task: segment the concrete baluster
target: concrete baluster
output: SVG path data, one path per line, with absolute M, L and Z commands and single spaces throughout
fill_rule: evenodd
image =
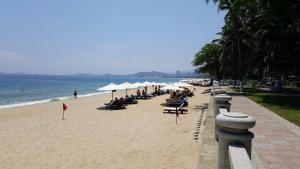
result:
M 224 89 L 220 89 L 218 88 L 216 89 L 212 89 L 212 96 L 214 96 L 218 94 L 226 94 L 226 91 Z
M 221 169 L 230 169 L 230 164 L 228 150 L 228 146 L 229 144 L 240 145 L 244 147 L 245 147 L 246 151 L 250 158 L 251 158 L 251 152 L 252 140 L 254 136 L 254 134 L 247 130 L 249 129 L 253 127 L 254 127 L 256 122 L 254 118 L 245 114 L 240 113 L 230 112 L 231 113 L 226 113 L 218 114 L 216 117 L 216 124 L 220 127 L 217 129 L 218 141 L 218 168 Z
M 220 90 L 218 89 L 223 90 L 222 87 L 218 86 L 213 86 L 211 87 L 211 91 L 210 95 L 213 96 L 214 94 L 214 92 L 212 91 L 216 90 Z
M 226 108 L 229 113 L 231 104 L 228 102 L 233 99 L 232 98 L 232 97 L 226 94 L 217 94 L 219 95 L 215 95 L 213 100 L 214 102 L 214 114 L 215 118 L 219 113 L 220 115 L 220 113 L 219 109 L 222 108 Z M 218 140 L 217 137 L 217 130 L 218 126 L 215 122 L 215 139 Z
M 214 102 L 214 112 L 215 118 L 219 113 L 219 109 L 222 108 L 226 108 L 228 112 L 230 112 L 230 108 L 231 104 L 228 102 L 233 99 L 232 98 L 232 97 L 226 94 L 218 94 L 216 95 L 215 95 L 213 100 Z

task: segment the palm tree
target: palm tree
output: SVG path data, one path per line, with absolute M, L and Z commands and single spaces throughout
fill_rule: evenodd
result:
M 243 92 L 243 87 L 242 80 L 243 82 L 242 73 L 242 55 L 240 41 L 240 35 L 238 29 L 238 18 L 237 12 L 233 6 L 231 1 L 227 0 L 212 0 L 212 2 L 216 4 L 216 3 L 220 3 L 218 5 L 219 10 L 228 10 L 228 14 L 225 17 L 225 19 L 228 19 L 230 17 L 232 20 L 233 26 L 233 30 L 237 47 L 237 52 L 239 60 L 239 74 L 240 88 L 240 92 Z M 206 3 L 209 3 L 211 0 L 206 0 Z
M 234 79 L 237 70 L 240 81 L 247 77 L 255 78 L 259 77 L 259 79 L 269 77 L 282 78 L 286 78 L 290 75 L 300 75 L 300 59 L 299 55 L 300 51 L 300 17 L 299 13 L 300 7 L 300 1 L 264 0 L 206 0 L 207 3 L 212 2 L 218 5 L 219 10 L 224 10 L 228 11 L 225 17 L 225 23 L 221 33 L 221 38 L 217 40 L 221 47 L 219 59 L 220 61 L 220 68 L 222 71 L 226 71 L 230 70 Z M 240 90 L 243 91 L 241 83 Z M 281 11 L 289 11 L 283 13 Z

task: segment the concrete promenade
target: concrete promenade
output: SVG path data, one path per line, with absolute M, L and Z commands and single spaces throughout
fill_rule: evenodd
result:
M 253 140 L 253 153 L 256 157 L 252 159 L 256 161 L 255 168 L 276 169 L 300 169 L 300 127 L 297 126 L 284 119 L 262 106 L 243 96 L 241 96 L 232 93 L 233 100 L 231 102 L 231 112 L 242 112 L 248 114 L 256 119 L 256 125 L 251 131 L 255 134 L 255 138 Z
M 210 97 L 210 102 L 208 106 L 208 109 L 204 111 L 203 126 L 202 131 L 200 135 L 199 141 L 200 153 L 197 169 L 217 169 L 218 167 L 218 144 L 215 138 L 214 129 L 215 131 L 215 121 L 213 107 L 212 101 L 212 97 Z

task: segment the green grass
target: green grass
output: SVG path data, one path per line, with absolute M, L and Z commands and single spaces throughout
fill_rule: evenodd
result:
M 300 126 L 300 94 L 298 89 L 294 89 L 288 88 L 284 89 L 280 92 L 271 92 L 262 91 L 252 88 L 245 88 L 245 96 L 259 104 L 265 107 L 284 118 L 293 123 L 299 126 Z M 238 87 L 233 90 L 239 91 Z

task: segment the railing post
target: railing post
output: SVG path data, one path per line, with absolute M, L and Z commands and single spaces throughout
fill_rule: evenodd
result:
M 218 95 L 214 95 L 214 100 L 213 98 L 214 104 L 214 112 L 215 118 L 219 113 L 219 109 L 222 108 L 226 108 L 229 113 L 231 104 L 228 102 L 233 99 L 232 98 L 232 97 L 226 94 L 216 94 Z
M 218 86 L 220 85 L 216 85 L 211 87 L 211 91 L 210 95 L 213 96 L 214 94 L 213 90 L 214 91 L 215 90 L 219 90 L 219 89 L 223 90 L 222 87 Z
M 213 100 L 214 102 L 214 117 L 216 117 L 219 113 L 220 115 L 220 113 L 219 109 L 222 108 L 226 108 L 229 113 L 231 104 L 228 102 L 233 99 L 232 98 L 232 97 L 226 94 L 217 94 L 219 95 L 215 95 Z M 218 126 L 219 125 L 215 124 L 215 138 L 218 142 L 217 134 L 217 130 Z
M 228 150 L 228 145 L 231 144 L 235 144 L 244 146 L 250 158 L 251 156 L 251 152 L 252 140 L 254 136 L 254 134 L 247 130 L 249 129 L 253 127 L 254 127 L 256 122 L 254 118 L 245 114 L 239 113 L 231 112 L 229 113 L 223 113 L 216 116 L 216 124 L 220 127 L 217 129 L 218 143 L 218 168 L 221 169 L 230 169 L 230 164 Z
M 226 94 L 226 91 L 224 89 L 220 89 L 218 88 L 216 89 L 212 89 L 212 96 L 214 96 L 218 94 Z

